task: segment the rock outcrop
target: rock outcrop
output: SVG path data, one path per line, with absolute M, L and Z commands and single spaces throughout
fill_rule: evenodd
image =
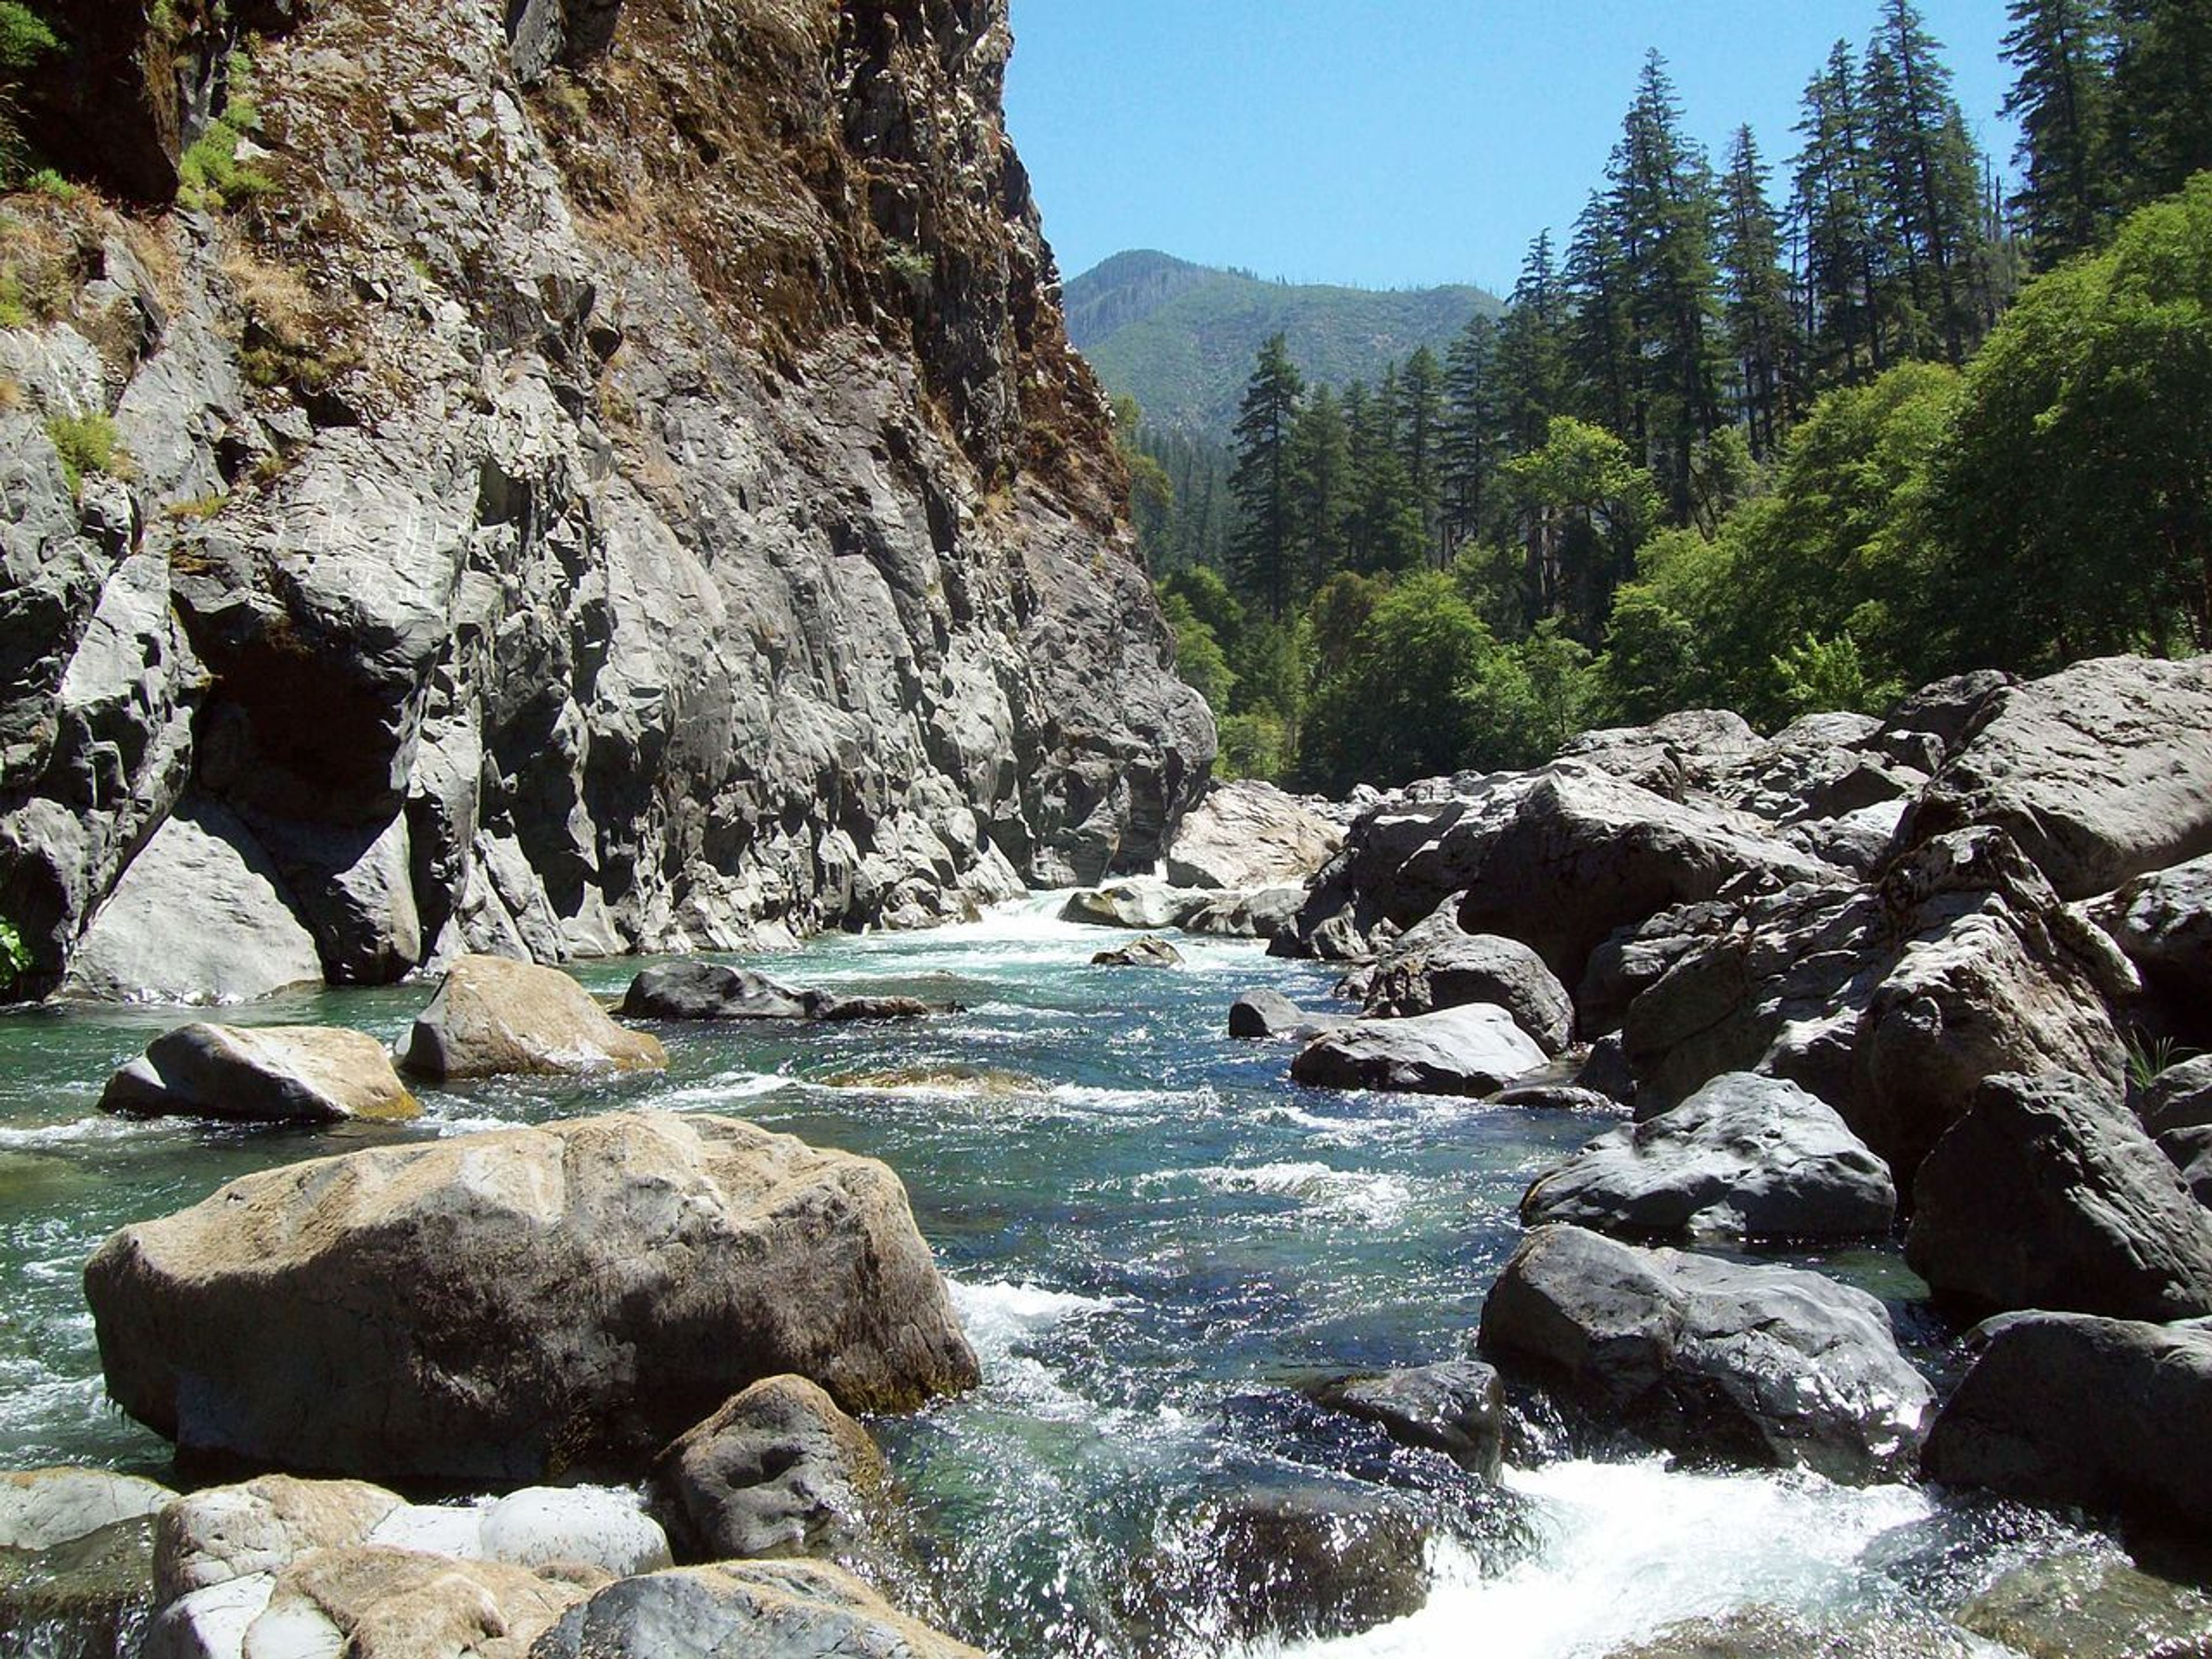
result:
M 628 988 L 621 1011 L 625 1018 L 682 1022 L 738 1020 L 811 1020 L 830 1022 L 924 1017 L 933 1011 L 920 1000 L 901 997 L 845 997 L 812 988 L 794 989 L 752 970 L 704 963 L 685 962 L 654 966 L 641 972 Z
M 653 1477 L 657 1510 L 692 1559 L 714 1560 L 836 1553 L 866 1546 L 872 1514 L 881 1503 L 889 1467 L 866 1430 L 842 1411 L 823 1390 L 804 1378 L 785 1375 L 754 1383 L 672 1443 L 656 1462 Z
M 362 1032 L 325 1027 L 237 1027 L 195 1023 L 167 1032 L 150 1043 L 144 1055 L 118 1070 L 103 1090 L 100 1104 L 105 1110 L 149 1115 L 187 1115 L 247 1122 L 330 1123 L 356 1118 L 388 1121 L 419 1116 L 421 1105 L 402 1085 L 382 1044 Z
M 1381 1374 L 1330 1379 L 1313 1388 L 1311 1396 L 1318 1405 L 1376 1424 L 1399 1443 L 1439 1451 L 1469 1471 L 1493 1480 L 1501 1472 L 1506 1412 L 1500 1378 L 1493 1367 L 1476 1360 L 1461 1359 Z
M 1767 1238 L 1833 1239 L 1887 1235 L 1896 1212 L 1898 1194 L 1887 1168 L 1825 1103 L 1785 1080 L 1730 1073 L 1708 1084 L 1681 1104 L 1652 1119 L 1609 1130 L 1532 1184 L 1521 1204 L 1524 1224 L 1565 1222 L 1625 1237 L 1713 1236 Z
M 1485 1355 L 1510 1371 L 1516 1367 L 1662 1446 L 1685 1454 L 1770 1467 L 1806 1467 L 1846 1482 L 1889 1479 L 1912 1465 L 1932 1397 L 1926 1383 L 1898 1351 L 1884 1308 L 1870 1296 L 1805 1270 L 1740 1264 L 1668 1249 L 1642 1249 L 1561 1224 L 1531 1232 L 1502 1273 L 1485 1304 L 1480 1339 Z
M 1178 827 L 1167 849 L 1166 876 L 1175 887 L 1249 890 L 1304 884 L 1334 854 L 1343 841 L 1341 828 L 1273 785 L 1255 780 L 1214 784 Z
M 1394 940 L 1376 964 L 1365 992 L 1364 1006 L 1368 1014 L 1386 1017 L 1417 1015 L 1469 1003 L 1487 1002 L 1503 1006 L 1548 1057 L 1560 1054 L 1573 1040 L 1574 1009 L 1568 993 L 1534 951 L 1514 939 L 1466 933 L 1457 917 L 1465 896 L 1460 896 Z
M 1049 252 L 1000 114 L 1006 6 L 722 0 L 396 9 L 352 0 L 259 0 L 226 8 L 68 6 L 67 50 L 40 70 L 33 125 L 68 135 L 51 152 L 109 191 L 11 206 L 10 270 L 44 298 L 30 325 L 0 333 L 8 600 L 0 611 L 0 904 L 32 947 L 27 988 L 149 997 L 258 995 L 300 977 L 383 981 L 470 951 L 529 957 L 748 946 L 827 927 L 921 925 L 1018 890 L 1150 867 L 1202 782 L 1214 746 L 1211 716 L 1169 669 L 1172 647 L 1127 528 L 1106 403 L 1063 335 Z M 47 428 L 57 419 L 112 422 L 116 459 L 70 477 Z M 243 122 L 252 142 L 174 211 L 184 146 L 233 144 Z M 149 895 L 207 922 L 153 942 Z
M 850 1410 L 903 1409 L 976 1381 L 976 1364 L 897 1179 L 884 1166 L 718 1117 L 621 1114 L 311 1161 L 240 1179 L 193 1208 L 118 1232 L 87 1265 L 86 1282 L 111 1395 L 127 1412 L 190 1450 L 221 1452 L 289 1469 L 429 1481 L 517 1483 L 594 1468 L 634 1474 L 667 1442 L 753 1380 L 791 1371 L 816 1380 Z
M 1310 1042 L 1293 1060 L 1290 1074 L 1297 1082 L 1321 1087 L 1383 1090 L 1475 1097 L 1492 1094 L 1544 1064 L 1545 1055 L 1504 1009 L 1493 1004 L 1470 1004 L 1425 1015 L 1393 1019 L 1360 1019 L 1334 1026 Z

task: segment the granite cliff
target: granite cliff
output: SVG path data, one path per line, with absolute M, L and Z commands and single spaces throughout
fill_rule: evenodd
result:
M 56 10 L 67 58 L 32 88 L 29 134 L 89 189 L 7 202 L 0 327 L 0 903 L 32 952 L 22 989 L 246 996 L 316 971 L 333 982 L 381 981 L 463 948 L 537 957 L 745 945 L 828 927 L 923 924 L 1010 891 L 1152 864 L 1211 762 L 1211 717 L 1169 668 L 1171 647 L 1125 526 L 1107 411 L 1063 332 L 1050 254 L 1000 112 L 1010 40 L 1004 0 L 65 0 Z

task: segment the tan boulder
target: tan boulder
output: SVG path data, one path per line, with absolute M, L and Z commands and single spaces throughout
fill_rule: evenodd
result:
M 298 1659 L 311 1654 L 344 1654 L 348 1659 L 526 1659 L 534 1641 L 586 1593 L 580 1586 L 501 1563 L 457 1560 L 401 1550 L 361 1548 L 319 1551 L 302 1558 L 277 1577 L 268 1607 L 246 1629 L 241 1659 Z
M 490 956 L 464 956 L 454 962 L 435 995 L 398 1046 L 398 1057 L 404 1070 L 435 1081 L 514 1073 L 569 1075 L 666 1069 L 667 1054 L 657 1038 L 619 1026 L 569 975 L 556 969 Z
M 104 1110 L 152 1115 L 192 1115 L 226 1120 L 273 1122 L 329 1122 L 349 1119 L 401 1120 L 420 1115 L 420 1104 L 402 1084 L 382 1043 L 357 1030 L 310 1026 L 236 1027 L 202 1023 L 179 1027 L 155 1040 L 143 1056 L 113 1073 L 100 1098 Z

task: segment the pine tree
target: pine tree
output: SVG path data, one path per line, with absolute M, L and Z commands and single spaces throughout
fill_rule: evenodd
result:
M 2114 69 L 2115 126 L 2124 206 L 2135 206 L 2177 191 L 2196 173 L 2212 168 L 2212 9 L 2203 0 L 2115 0 L 2118 50 Z
M 1497 383 L 1498 324 L 1480 312 L 1473 316 L 1449 349 L 1445 362 L 1445 408 L 1441 474 L 1443 551 L 1448 561 L 1457 547 L 1479 531 L 1503 445 Z
M 1302 377 L 1290 357 L 1285 335 L 1277 332 L 1261 348 L 1234 426 L 1236 459 L 1229 484 L 1239 514 L 1231 543 L 1231 562 L 1249 591 L 1266 604 L 1271 619 L 1279 622 L 1293 597 L 1295 507 L 1291 434 L 1304 388 Z
M 2113 181 L 2110 175 L 2112 30 L 2103 0 L 2012 0 L 2008 15 L 2014 26 L 2004 38 L 2003 54 L 2019 75 L 2002 112 L 2019 122 L 2023 136 L 2015 153 L 2024 181 L 2014 201 L 2023 215 L 2032 258 L 2038 269 L 2047 269 L 2098 244 L 2113 221 Z
M 1440 550 L 1442 438 L 1443 422 L 1443 369 L 1431 349 L 1424 344 L 1407 359 L 1398 386 L 1399 403 L 1398 433 L 1400 447 L 1416 508 L 1422 524 L 1424 545 L 1433 555 Z
M 1387 366 L 1382 381 L 1371 394 L 1356 385 L 1345 395 L 1352 454 L 1352 500 L 1346 537 L 1350 568 L 1364 574 L 1409 568 L 1420 563 L 1425 545 L 1424 528 L 1401 445 L 1400 374 L 1395 363 Z
M 1602 192 L 1593 196 L 1578 219 L 1562 276 L 1570 301 L 1563 349 L 1574 386 L 1576 411 L 1641 449 L 1644 441 L 1642 374 L 1632 319 L 1632 277 L 1619 232 L 1613 198 Z
M 1822 385 L 1871 380 L 1887 363 L 1876 311 L 1885 258 L 1879 228 L 1857 72 L 1847 42 L 1838 41 L 1823 70 L 1808 85 L 1797 131 L 1803 143 L 1796 162 L 1794 211 L 1803 240 L 1802 329 L 1814 379 Z
M 1921 357 L 1939 353 L 1956 367 L 1981 334 L 1967 282 L 1980 252 L 1980 167 L 1937 42 L 1929 34 L 1911 0 L 1885 0 L 1881 29 L 1868 54 L 1863 82 L 1873 172 L 1879 181 L 1888 239 L 1902 262 L 1902 285 L 1892 310 L 1899 315 L 1905 354 Z
M 1766 173 L 1748 125 L 1737 130 L 1721 190 L 1720 257 L 1723 276 L 1726 332 L 1733 363 L 1734 399 L 1753 456 L 1763 460 L 1772 455 L 1796 410 L 1798 343 L 1787 271 L 1784 270 L 1781 228 L 1767 198 Z
M 1297 564 L 1303 586 L 1316 589 L 1346 562 L 1346 527 L 1352 506 L 1353 485 L 1351 431 L 1340 400 L 1331 388 L 1322 384 L 1299 412 L 1292 433 Z
M 1508 450 L 1517 454 L 1542 447 L 1552 416 L 1565 409 L 1567 377 L 1565 343 L 1564 293 L 1556 267 L 1548 229 L 1532 241 L 1498 337 L 1496 373 L 1500 422 Z

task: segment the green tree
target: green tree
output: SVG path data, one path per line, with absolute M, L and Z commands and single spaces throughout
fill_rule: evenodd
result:
M 12 185 L 20 179 L 25 168 L 25 151 L 19 125 L 19 96 L 27 77 L 43 57 L 58 49 L 59 42 L 49 24 L 21 0 L 0 0 L 0 185 Z
M 1295 475 L 1291 437 L 1304 384 L 1290 356 L 1285 335 L 1278 332 L 1263 345 L 1244 393 L 1234 428 L 1236 459 L 1229 485 L 1239 514 L 1231 541 L 1231 561 L 1249 589 L 1264 603 L 1271 617 L 1279 621 L 1295 598 Z
M 1565 410 L 1568 374 L 1565 349 L 1565 295 L 1555 264 L 1548 230 L 1532 241 L 1498 333 L 1495 362 L 1498 416 L 1507 450 L 1517 453 L 1542 446 L 1551 417 Z
M 1660 496 L 1650 477 L 1614 434 L 1571 416 L 1554 417 L 1543 447 L 1506 462 L 1500 472 L 1501 490 L 1523 550 L 1527 619 L 1532 628 L 1548 617 L 1564 618 L 1571 629 L 1589 638 L 1599 634 L 1616 585 L 1632 574 L 1634 552 L 1660 516 Z
M 1469 750 L 1468 708 L 1463 694 L 1499 647 L 1446 574 L 1420 570 L 1401 578 L 1379 596 L 1348 644 L 1342 666 L 1317 690 L 1308 715 L 1301 744 L 1300 773 L 1306 782 L 1340 794 L 1358 782 L 1390 783 L 1451 771 L 1464 763 Z
M 1445 364 L 1445 409 L 1441 475 L 1444 547 L 1449 554 L 1480 531 L 1488 499 L 1492 480 L 1502 455 L 1503 438 L 1497 381 L 1497 323 L 1480 312 L 1472 317 L 1448 351 Z
M 1176 641 L 1176 672 L 1184 682 L 1199 692 L 1218 717 L 1226 715 L 1236 679 L 1213 631 L 1194 614 L 1188 600 L 1180 593 L 1164 590 L 1161 595 L 1162 611 Z
M 1352 501 L 1346 538 L 1349 562 L 1354 568 L 1370 573 L 1408 568 L 1421 563 L 1426 538 L 1419 503 L 1401 441 L 1399 378 L 1395 364 L 1387 368 L 1380 388 L 1370 395 L 1355 385 L 1346 395 L 1352 459 Z
M 2132 215 L 2104 254 L 2068 264 L 2032 283 L 1972 365 L 1954 435 L 1936 471 L 1934 510 L 1952 551 L 1946 594 L 1960 659 L 2030 671 L 2099 651 L 2212 646 L 2212 175 L 2198 175 L 2181 194 Z
M 1318 585 L 1346 562 L 1347 520 L 1352 512 L 1355 491 L 1352 431 L 1343 405 L 1332 387 L 1320 385 L 1296 417 L 1292 440 L 1295 520 L 1294 538 L 1302 585 L 1305 590 Z
M 1848 43 L 1838 41 L 1825 67 L 1806 88 L 1797 131 L 1802 142 L 1795 166 L 1794 215 L 1803 237 L 1804 313 L 1801 322 L 1813 374 L 1820 385 L 1863 380 L 1881 372 L 1887 360 L 1877 313 L 1886 252 L 1878 222 L 1875 182 L 1858 76 Z
M 1768 200 L 1766 172 L 1748 125 L 1737 129 L 1721 189 L 1719 256 L 1723 274 L 1725 325 L 1735 408 L 1755 459 L 1773 455 L 1795 413 L 1800 348 L 1788 274 L 1783 266 L 1783 240 L 1779 222 Z
M 2023 179 L 2014 202 L 2023 217 L 2033 263 L 2045 270 L 2099 244 L 2112 220 L 2114 191 L 2111 149 L 2112 29 L 2105 0 L 2011 0 L 2008 15 L 2013 26 L 2003 40 L 2004 56 L 2018 73 L 2002 113 L 2018 122 L 2022 136 L 2015 153 Z
M 2212 10 L 2201 0 L 2113 0 L 2118 46 L 2114 69 L 2115 137 L 2124 205 L 2137 205 L 2178 191 L 2194 173 L 2212 168 Z
M 1399 408 L 1398 429 L 1400 448 L 1426 549 L 1441 562 L 1441 508 L 1444 415 L 1444 377 L 1443 365 L 1426 345 L 1418 348 L 1407 361 L 1398 385 Z
M 1141 441 L 1141 410 L 1133 398 L 1116 397 L 1112 402 L 1116 450 L 1128 475 L 1130 514 L 1140 550 L 1150 558 L 1163 550 L 1170 535 L 1174 519 L 1175 491 L 1170 476 L 1158 458 L 1146 448 Z

